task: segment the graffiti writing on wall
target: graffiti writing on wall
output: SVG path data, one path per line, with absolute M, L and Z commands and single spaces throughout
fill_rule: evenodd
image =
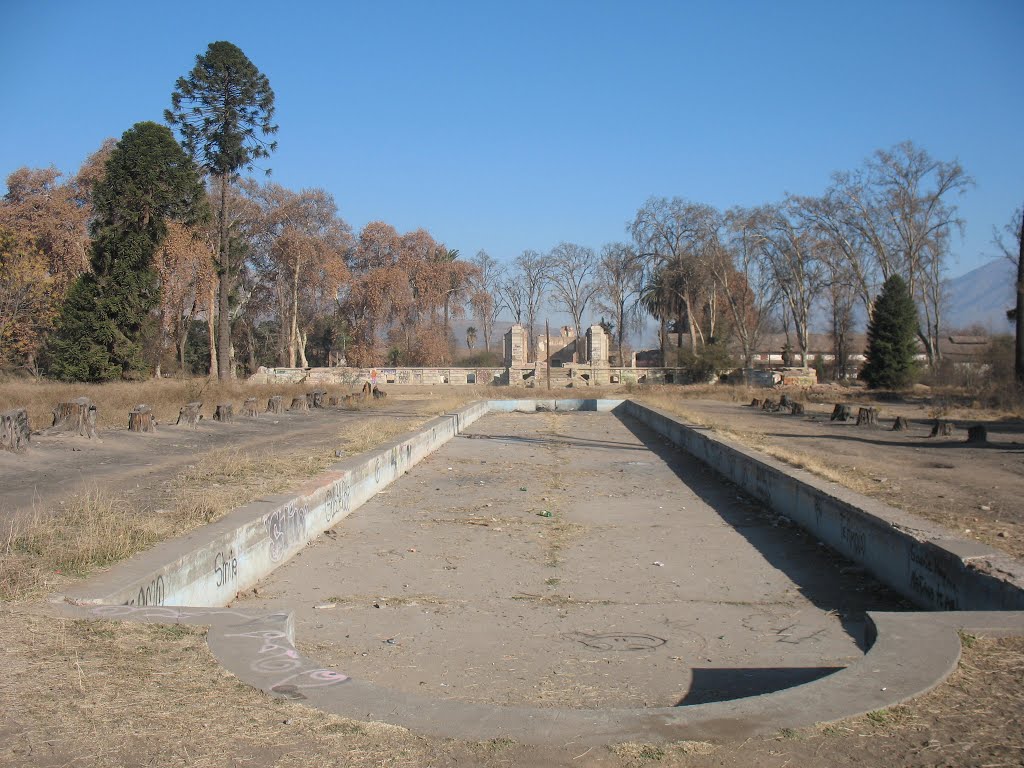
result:
M 327 522 L 332 521 L 339 512 L 344 516 L 348 514 L 351 510 L 351 493 L 349 481 L 346 479 L 334 481 L 325 493 L 324 506 L 324 515 Z
M 863 529 L 853 523 L 849 514 L 843 511 L 840 516 L 840 528 L 841 540 L 855 556 L 862 557 L 866 551 L 867 536 Z
M 125 604 L 132 606 L 162 606 L 165 598 L 165 587 L 163 575 L 159 575 L 147 585 L 141 586 L 136 596 Z
M 270 557 L 273 562 L 279 562 L 289 548 L 305 542 L 308 510 L 306 504 L 295 501 L 269 514 L 264 520 L 270 542 Z
M 232 549 L 226 554 L 222 552 L 218 552 L 214 559 L 214 574 L 216 578 L 216 587 L 223 587 L 237 580 L 238 562 Z

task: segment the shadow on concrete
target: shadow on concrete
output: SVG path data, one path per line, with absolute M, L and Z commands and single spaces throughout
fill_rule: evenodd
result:
M 647 452 L 648 448 L 630 443 L 615 441 L 606 441 L 580 438 L 569 435 L 554 434 L 538 437 L 532 437 L 520 435 L 501 435 L 470 433 L 460 433 L 457 438 L 480 440 L 492 440 L 537 445 L 557 445 L 567 447 L 583 447 L 597 449 L 622 450 Z
M 685 485 L 750 543 L 767 562 L 787 576 L 806 599 L 820 609 L 837 615 L 843 628 L 864 652 L 869 646 L 866 635 L 868 611 L 892 611 L 915 610 L 913 606 L 895 592 L 865 572 L 863 568 L 830 549 L 787 518 L 776 514 L 690 454 L 677 447 L 645 425 L 623 413 L 613 413 L 627 429 L 670 468 Z
M 685 696 L 674 706 L 687 706 L 719 701 L 726 701 L 771 693 L 815 681 L 841 670 L 844 667 L 811 667 L 807 668 L 693 668 L 690 688 Z

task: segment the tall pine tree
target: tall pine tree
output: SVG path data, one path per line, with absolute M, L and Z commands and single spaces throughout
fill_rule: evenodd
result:
M 915 359 L 918 347 L 917 338 L 917 309 L 906 283 L 899 275 L 893 275 L 884 282 L 880 296 L 876 298 L 867 331 L 868 340 L 867 359 L 860 374 L 870 388 L 900 389 L 910 385 L 916 366 Z
M 227 41 L 217 41 L 209 45 L 207 51 L 196 58 L 196 65 L 187 76 L 178 79 L 171 97 L 172 108 L 164 111 L 165 121 L 179 129 L 184 146 L 212 177 L 217 194 L 215 203 L 218 226 L 218 300 L 219 306 L 217 348 L 218 374 L 221 380 L 233 377 L 231 353 L 231 303 L 240 272 L 240 264 L 233 256 L 228 221 L 228 188 L 243 169 L 251 169 L 256 160 L 267 158 L 276 148 L 276 142 L 268 140 L 279 129 L 273 122 L 275 96 L 268 79 L 245 55 L 238 47 Z
M 196 166 L 174 138 L 169 128 L 152 122 L 140 122 L 127 131 L 115 147 L 105 167 L 105 174 L 94 190 L 95 219 L 91 227 L 91 272 L 82 275 L 68 293 L 49 347 L 48 373 L 60 379 L 79 381 L 100 381 L 137 376 L 144 371 L 141 338 L 150 312 L 157 304 L 159 287 L 153 267 L 153 254 L 167 232 L 166 220 L 172 218 L 193 223 L 205 214 L 204 192 Z

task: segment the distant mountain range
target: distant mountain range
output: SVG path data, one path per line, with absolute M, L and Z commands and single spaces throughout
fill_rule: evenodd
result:
M 989 262 L 961 276 L 946 281 L 946 306 L 942 323 L 947 330 L 964 330 L 978 325 L 994 333 L 1008 333 L 1012 330 L 1005 312 L 1015 305 L 1015 292 L 1016 272 L 1015 265 L 1004 257 Z

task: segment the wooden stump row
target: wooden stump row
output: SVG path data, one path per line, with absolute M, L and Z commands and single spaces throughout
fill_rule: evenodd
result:
M 860 407 L 858 413 L 855 426 L 878 427 L 878 408 L 874 407 Z
M 852 416 L 851 406 L 844 404 L 836 404 L 830 418 L 830 421 L 839 420 L 845 422 L 849 420 Z
M 97 439 L 97 407 L 88 397 L 80 397 L 59 403 L 53 410 L 53 424 L 42 433 L 49 435 L 68 434 Z M 31 437 L 27 408 L 16 408 L 0 413 L 0 449 L 16 452 L 27 450 Z M 327 390 L 318 389 L 293 399 L 289 410 L 303 412 L 328 406 L 350 405 L 357 399 L 386 398 L 386 393 L 366 381 L 361 394 L 328 397 Z M 142 433 L 154 433 L 158 424 L 151 406 L 139 403 L 128 414 L 128 431 Z M 180 409 L 175 425 L 187 425 L 195 429 L 203 418 L 201 400 L 185 404 Z M 216 422 L 229 423 L 234 422 L 234 408 L 232 403 L 218 403 L 213 418 Z M 269 398 L 266 412 L 280 414 L 285 412 L 283 396 L 276 395 Z M 248 417 L 257 418 L 260 412 L 256 398 L 246 398 L 241 412 Z
M 97 408 L 88 397 L 81 397 L 70 401 L 58 403 L 53 412 L 53 425 L 47 430 L 47 434 L 69 433 L 89 438 L 97 438 L 96 422 Z
M 135 432 L 156 432 L 157 422 L 150 406 L 143 404 L 139 404 L 129 412 L 128 430 Z
M 201 411 L 203 403 L 197 401 L 188 403 L 180 409 L 178 418 L 176 424 L 185 424 L 195 429 L 202 418 Z
M 26 408 L 10 410 L 0 413 L 0 447 L 8 451 L 19 452 L 28 449 L 31 432 Z

